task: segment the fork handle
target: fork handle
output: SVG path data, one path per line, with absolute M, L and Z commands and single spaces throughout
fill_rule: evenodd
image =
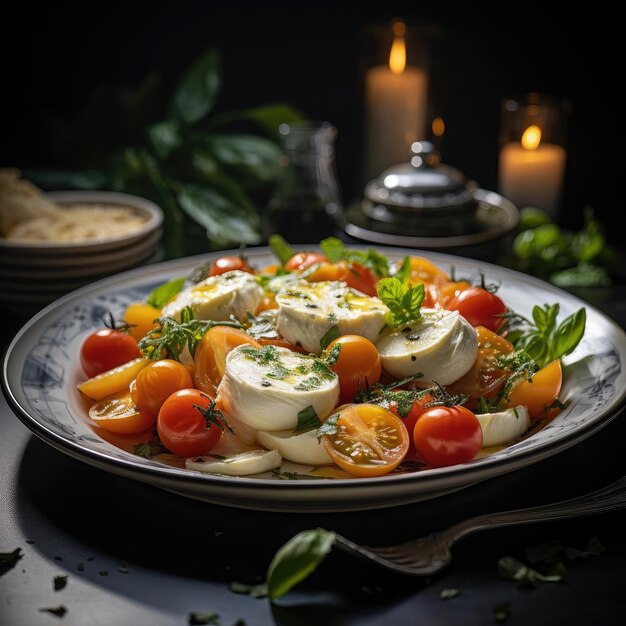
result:
M 578 517 L 606 512 L 626 507 L 626 475 L 608 486 L 590 493 L 570 499 L 550 504 L 527 508 L 487 514 L 467 519 L 449 528 L 447 533 L 456 540 L 480 530 L 489 528 Z

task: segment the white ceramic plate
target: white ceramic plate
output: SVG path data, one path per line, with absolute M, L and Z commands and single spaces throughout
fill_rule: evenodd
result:
M 569 405 L 558 417 L 536 434 L 500 451 L 463 465 L 368 479 L 284 480 L 271 476 L 240 478 L 206 475 L 172 467 L 128 453 L 98 438 L 86 423 L 76 384 L 83 378 L 77 357 L 81 343 L 87 334 L 102 325 L 102 316 L 108 309 L 120 317 L 127 303 L 142 299 L 158 284 L 178 276 L 187 275 L 209 256 L 197 256 L 136 269 L 98 282 L 65 296 L 39 313 L 20 330 L 8 349 L 5 357 L 2 382 L 6 396 L 19 418 L 38 436 L 69 455 L 110 472 L 141 481 L 197 499 L 243 508 L 292 511 L 335 511 L 379 508 L 409 503 L 438 496 L 540 461 L 576 444 L 608 423 L 623 405 L 626 397 L 626 335 L 614 322 L 587 304 L 588 323 L 585 337 L 574 353 L 565 359 L 564 382 L 561 398 Z M 529 315 L 533 304 L 560 302 L 563 317 L 586 304 L 565 292 L 532 277 L 478 261 L 436 253 L 421 253 L 447 271 L 454 264 L 458 275 L 478 275 L 479 268 L 485 272 L 488 281 L 501 283 L 499 293 L 506 303 L 519 313 Z M 262 266 L 272 260 L 267 248 L 248 250 L 250 262 Z M 417 251 L 387 248 L 384 253 L 394 260 Z M 234 254 L 238 251 L 228 251 L 220 254 Z

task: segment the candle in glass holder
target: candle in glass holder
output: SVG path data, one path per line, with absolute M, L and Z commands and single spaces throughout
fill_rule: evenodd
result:
M 507 142 L 501 148 L 499 158 L 499 187 L 502 194 L 516 204 L 520 208 L 531 206 L 543 209 L 550 214 L 552 218 L 556 218 L 557 210 L 565 167 L 566 151 L 561 145 L 541 142 L 541 129 L 536 125 L 531 125 L 524 132 L 520 142 Z
M 409 160 L 411 143 L 424 138 L 426 118 L 428 77 L 423 68 L 406 64 L 405 25 L 401 22 L 396 22 L 393 27 L 394 37 L 390 53 L 389 64 L 374 66 L 367 71 L 365 78 L 366 104 L 367 164 L 367 174 L 369 178 L 377 176 L 388 167 Z

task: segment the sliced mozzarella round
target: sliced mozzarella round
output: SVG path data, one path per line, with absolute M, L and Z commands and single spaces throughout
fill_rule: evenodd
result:
M 224 376 L 219 386 L 217 399 L 225 411 L 252 428 L 269 431 L 294 430 L 298 424 L 298 413 L 311 406 L 322 420 L 336 407 L 339 396 L 338 376 L 316 357 L 293 352 L 285 348 L 269 345 L 259 349 L 242 345 L 232 350 L 227 356 Z
M 277 330 L 286 339 L 312 353 L 321 354 L 320 341 L 333 326 L 337 326 L 341 335 L 353 334 L 365 337 L 375 342 L 385 323 L 384 318 L 388 308 L 377 298 L 371 297 L 349 287 L 344 282 L 332 281 L 314 282 L 300 281 L 286 285 L 275 297 L 279 307 L 277 319 Z
M 381 356 L 382 365 L 385 371 L 394 377 L 399 379 L 420 373 L 424 376 L 419 382 L 427 385 L 435 381 L 443 385 L 447 385 L 461 378 L 473 365 L 477 352 L 477 343 L 476 334 L 472 326 L 456 311 L 433 309 L 422 309 L 422 322 L 409 324 L 405 327 L 391 329 L 382 334 L 376 344 Z
M 246 320 L 248 311 L 254 313 L 264 295 L 264 291 L 251 273 L 235 270 L 216 276 L 210 277 L 199 283 L 183 290 L 170 302 L 163 307 L 162 314 L 176 319 L 180 318 L 181 311 L 186 307 L 190 306 L 196 319 L 221 321 L 226 320 L 232 315 L 241 321 Z
M 282 461 L 281 456 L 277 450 L 253 450 L 221 458 L 209 455 L 198 457 L 191 457 L 186 460 L 186 468 L 192 470 L 208 473 L 232 476 L 245 476 L 264 473 L 280 466 Z
M 274 432 L 258 431 L 257 436 L 257 441 L 266 448 L 277 450 L 283 458 L 296 463 L 315 466 L 334 464 L 323 445 L 318 441 L 317 434 L 317 430 L 311 430 L 300 434 L 293 434 L 293 431 L 278 431 Z
M 483 434 L 483 447 L 490 447 L 513 441 L 526 432 L 530 426 L 530 421 L 528 411 L 525 406 L 520 405 L 516 407 L 507 409 L 503 412 L 480 414 L 476 415 L 480 423 Z

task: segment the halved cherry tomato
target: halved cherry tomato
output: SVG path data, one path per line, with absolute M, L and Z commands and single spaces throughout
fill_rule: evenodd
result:
M 247 262 L 244 258 L 237 256 L 225 256 L 217 259 L 212 265 L 208 275 L 213 276 L 220 275 L 227 272 L 237 270 L 250 273 L 255 273 L 255 271 Z
M 322 442 L 328 453 L 337 465 L 352 475 L 369 477 L 385 475 L 395 469 L 404 458 L 409 447 L 409 439 L 406 429 L 399 418 L 390 411 L 375 404 L 353 404 L 340 408 L 336 434 L 322 435 Z
M 117 329 L 106 328 L 91 333 L 84 341 L 80 350 L 80 361 L 85 374 L 91 378 L 99 374 L 117 367 L 142 356 L 136 341 L 127 333 Z
M 494 396 L 502 387 L 511 373 L 508 369 L 500 367 L 498 363 L 499 357 L 514 352 L 514 348 L 512 344 L 501 336 L 486 328 L 478 326 L 476 330 L 478 346 L 477 355 L 473 366 L 462 378 L 447 386 L 447 390 L 452 394 L 464 394 L 469 395 L 468 406 L 473 409 L 481 396 L 488 399 Z
M 342 261 L 335 263 L 323 263 L 311 274 L 306 279 L 311 282 L 328 281 L 343 281 L 350 287 L 370 296 L 375 296 L 377 280 L 375 275 L 370 269 L 359 263 Z
M 327 257 L 321 253 L 313 252 L 298 252 L 290 259 L 285 264 L 285 269 L 291 271 L 302 271 L 317 263 L 322 263 L 327 261 Z
M 515 385 L 509 394 L 508 401 L 509 406 L 525 405 L 528 409 L 531 420 L 536 421 L 548 416 L 548 407 L 554 403 L 560 393 L 562 382 L 562 370 L 561 363 L 558 359 L 553 361 L 532 375 L 531 380 L 525 380 Z
M 143 411 L 150 413 L 156 417 L 164 401 L 173 393 L 179 390 L 193 387 L 192 378 L 187 368 L 179 362 L 171 359 L 164 359 L 152 362 L 140 371 L 136 379 L 130 386 L 131 396 L 135 404 Z
M 262 345 L 241 329 L 219 325 L 211 328 L 204 336 L 197 346 L 194 359 L 194 383 L 196 387 L 211 396 L 215 398 L 216 390 L 224 374 L 227 354 L 234 348 L 244 343 L 258 349 Z
M 137 407 L 134 403 L 129 390 L 124 390 L 95 403 L 89 410 L 89 416 L 97 425 L 110 432 L 126 435 L 141 433 L 152 427 L 156 421 L 156 415 L 152 414 Z
M 375 345 L 366 338 L 355 335 L 346 335 L 336 338 L 327 348 L 328 354 L 332 353 L 333 349 L 338 347 L 339 351 L 336 362 L 329 367 L 339 376 L 340 392 L 340 403 L 345 404 L 353 401 L 356 394 L 379 381 L 381 376 L 382 369 L 380 355 Z
M 472 412 L 464 407 L 456 405 L 451 407 L 441 406 L 433 407 L 424 412 L 416 422 L 413 433 L 414 442 L 417 454 L 429 465 L 436 467 L 448 466 L 467 462 L 475 458 L 482 446 L 483 438 L 480 422 Z
M 149 364 L 150 360 L 146 358 L 139 358 L 131 360 L 127 363 L 102 373 L 79 384 L 78 389 L 87 396 L 95 400 L 101 400 L 115 393 L 122 391 L 127 391 L 132 381 L 136 379 L 141 370 Z
M 209 452 L 215 447 L 222 435 L 222 430 L 217 423 L 208 420 L 201 410 L 208 411 L 212 401 L 206 394 L 196 389 L 183 389 L 175 392 L 166 399 L 159 412 L 157 422 L 157 430 L 161 440 L 168 450 L 183 457 L 200 456 Z
M 146 303 L 141 303 L 137 302 L 128 305 L 124 314 L 124 319 L 130 327 L 129 330 L 130 335 L 138 342 L 141 339 L 150 331 L 157 327 L 157 325 L 154 320 L 161 316 L 161 309 L 156 308 Z
M 458 311 L 472 326 L 482 326 L 490 330 L 495 331 L 501 326 L 504 320 L 502 316 L 506 311 L 506 307 L 503 301 L 496 295 L 487 290 L 480 287 L 472 286 L 462 291 L 457 295 L 453 297 L 445 304 L 445 309 Z

